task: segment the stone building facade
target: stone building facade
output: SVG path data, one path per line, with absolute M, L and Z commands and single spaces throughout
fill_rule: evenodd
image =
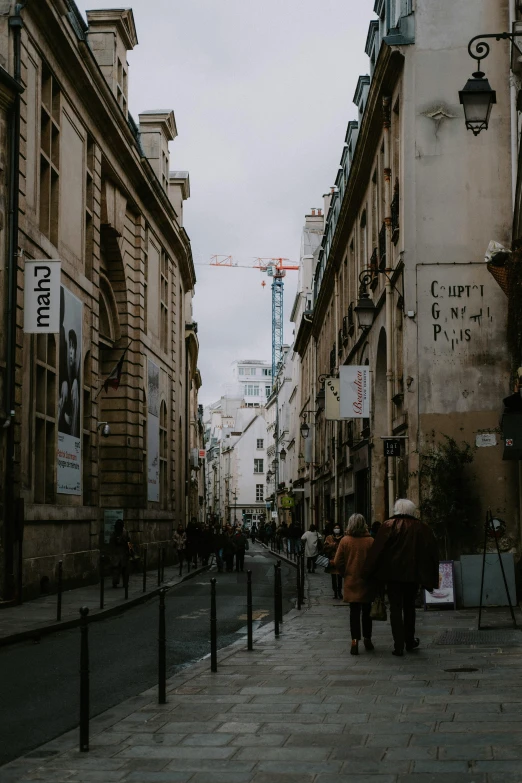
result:
M 467 51 L 468 40 L 479 32 L 508 29 L 508 5 L 478 0 L 422 0 L 391 3 L 377 0 L 366 43 L 371 73 L 359 78 L 354 98 L 359 120 L 349 122 L 335 185 L 325 199 L 325 225 L 321 248 L 314 266 L 314 293 L 311 311 L 296 324 L 295 349 L 301 357 L 301 418 L 309 412 L 311 458 L 300 461 L 299 476 L 310 499 L 310 521 L 345 520 L 352 511 L 362 511 L 370 522 L 387 518 L 397 496 L 420 500 L 419 470 L 423 454 L 447 435 L 459 442 L 492 444 L 476 450 L 468 472 L 473 498 L 472 516 L 478 536 L 488 507 L 507 522 L 509 545 L 519 550 L 520 540 L 516 466 L 503 461 L 499 419 L 502 398 L 510 392 L 510 365 L 506 342 L 506 309 L 502 294 L 488 274 L 483 258 L 491 238 L 509 245 L 511 225 L 511 178 L 509 48 L 497 47 L 488 58 L 488 76 L 497 88 L 497 101 L 488 132 L 475 139 L 466 130 L 458 95 L 472 64 Z M 338 376 L 341 365 L 370 366 L 372 406 L 370 418 L 341 421 L 326 420 L 324 406 L 324 378 Z M 370 329 L 359 329 L 355 308 L 362 290 L 368 294 L 376 310 Z M 382 437 L 401 436 L 400 456 L 385 457 Z M 305 457 L 307 445 L 302 439 L 299 451 Z
M 9 279 L 0 278 L 0 295 L 6 329 L 0 331 L 0 370 L 4 427 L 0 432 L 2 533 L 1 588 L 3 599 L 39 594 L 41 587 L 54 581 L 58 559 L 62 559 L 65 582 L 71 585 L 93 579 L 115 518 L 122 518 L 135 544 L 149 546 L 149 564 L 154 562 L 158 544 L 170 540 L 174 524 L 186 521 L 190 510 L 190 422 L 197 419 L 197 390 L 201 382 L 197 368 L 198 345 L 190 307 L 195 281 L 190 242 L 183 225 L 183 202 L 190 196 L 188 172 L 169 171 L 169 144 L 178 135 L 173 111 L 153 111 L 141 113 L 136 123 L 128 111 L 128 53 L 138 42 L 131 9 L 92 11 L 85 22 L 71 0 L 43 0 L 20 7 L 3 0 L 0 4 L 0 64 L 10 75 L 20 71 L 20 149 L 8 174 L 18 185 L 18 229 L 12 237 L 3 229 L 1 250 L 16 278 L 16 308 L 9 312 Z M 25 334 L 23 304 L 25 263 L 32 259 L 55 259 L 61 262 L 60 334 Z M 124 354 L 118 389 L 103 385 Z M 8 345 L 10 324 L 14 329 L 13 356 Z M 2 139 L 3 160 L 12 148 Z M 20 43 L 17 66 L 17 36 Z

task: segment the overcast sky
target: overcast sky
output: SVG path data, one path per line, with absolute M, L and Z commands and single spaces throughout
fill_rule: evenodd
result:
M 322 196 L 335 181 L 348 121 L 357 117 L 352 100 L 359 75 L 369 72 L 364 47 L 375 0 L 141 0 L 128 3 L 133 8 L 139 44 L 129 55 L 129 106 L 133 116 L 150 109 L 174 109 L 179 136 L 171 145 L 171 169 L 190 171 L 191 197 L 185 204 L 184 225 L 191 239 L 197 278 L 194 305 L 200 343 L 199 366 L 204 380 L 199 399 L 204 405 L 220 397 L 223 384 L 231 381 L 231 361 L 248 358 L 271 359 L 271 294 L 269 284 L 263 290 L 261 272 L 247 269 L 216 269 L 205 265 L 213 254 L 230 254 L 243 264 L 253 263 L 254 257 L 284 256 L 298 263 L 303 217 L 313 207 L 322 207 Z M 297 273 L 289 271 L 285 283 L 285 342 L 292 342 L 293 326 L 288 320 L 295 295 Z M 81 11 L 123 6 L 109 0 L 75 0 Z

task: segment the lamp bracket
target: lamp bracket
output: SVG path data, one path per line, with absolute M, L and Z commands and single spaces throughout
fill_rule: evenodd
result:
M 513 33 L 503 32 L 501 33 L 494 33 L 477 35 L 471 39 L 468 45 L 468 52 L 470 56 L 477 61 L 478 66 L 476 71 L 480 72 L 481 61 L 489 55 L 490 51 L 490 45 L 483 39 L 495 39 L 496 41 L 505 40 L 510 40 L 522 54 L 520 46 L 516 43 L 516 39 L 520 37 L 520 33 Z

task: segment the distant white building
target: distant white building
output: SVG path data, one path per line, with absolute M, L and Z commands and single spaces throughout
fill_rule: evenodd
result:
M 232 363 L 232 383 L 225 386 L 225 396 L 243 397 L 248 407 L 256 407 L 264 405 L 272 390 L 272 371 L 270 362 L 259 360 L 248 359 L 244 360 L 237 360 Z
M 227 392 L 220 400 L 206 408 L 204 414 L 207 469 L 207 508 L 211 521 L 223 524 L 259 522 L 266 512 L 267 432 L 265 403 L 271 389 L 271 368 L 266 362 L 248 360 L 233 362 L 235 383 L 226 387 Z M 267 370 L 270 375 L 264 374 L 262 370 Z

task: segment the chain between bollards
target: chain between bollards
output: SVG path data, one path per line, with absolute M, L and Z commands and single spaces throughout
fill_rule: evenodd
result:
M 211 632 L 211 672 L 217 672 L 217 627 L 216 604 L 216 578 L 211 578 L 211 610 L 210 614 Z
M 89 749 L 89 658 L 88 635 L 88 623 L 87 619 L 89 611 L 88 607 L 80 607 L 81 623 L 80 628 L 81 638 L 80 661 L 80 741 L 79 748 L 80 752 L 87 752 Z
M 166 636 L 165 613 L 165 596 L 168 589 L 162 588 L 159 593 L 159 621 L 158 644 L 158 704 L 165 704 L 167 700 L 166 697 Z
M 57 622 L 61 621 L 62 605 L 62 593 L 63 571 L 63 561 L 59 560 L 58 564 L 57 581 Z
M 103 554 L 100 554 L 100 563 L 99 567 L 100 573 L 99 572 L 100 580 L 100 600 L 99 607 L 102 611 L 104 607 L 104 591 L 105 583 L 104 564 L 105 558 Z
M 144 594 L 146 592 L 147 574 L 147 555 L 148 547 L 144 546 L 143 549 L 143 555 L 142 559 L 143 569 L 143 576 L 142 574 L 143 581 L 142 590 Z
M 247 569 L 247 647 L 249 651 L 253 650 L 253 623 L 252 590 L 252 571 Z

